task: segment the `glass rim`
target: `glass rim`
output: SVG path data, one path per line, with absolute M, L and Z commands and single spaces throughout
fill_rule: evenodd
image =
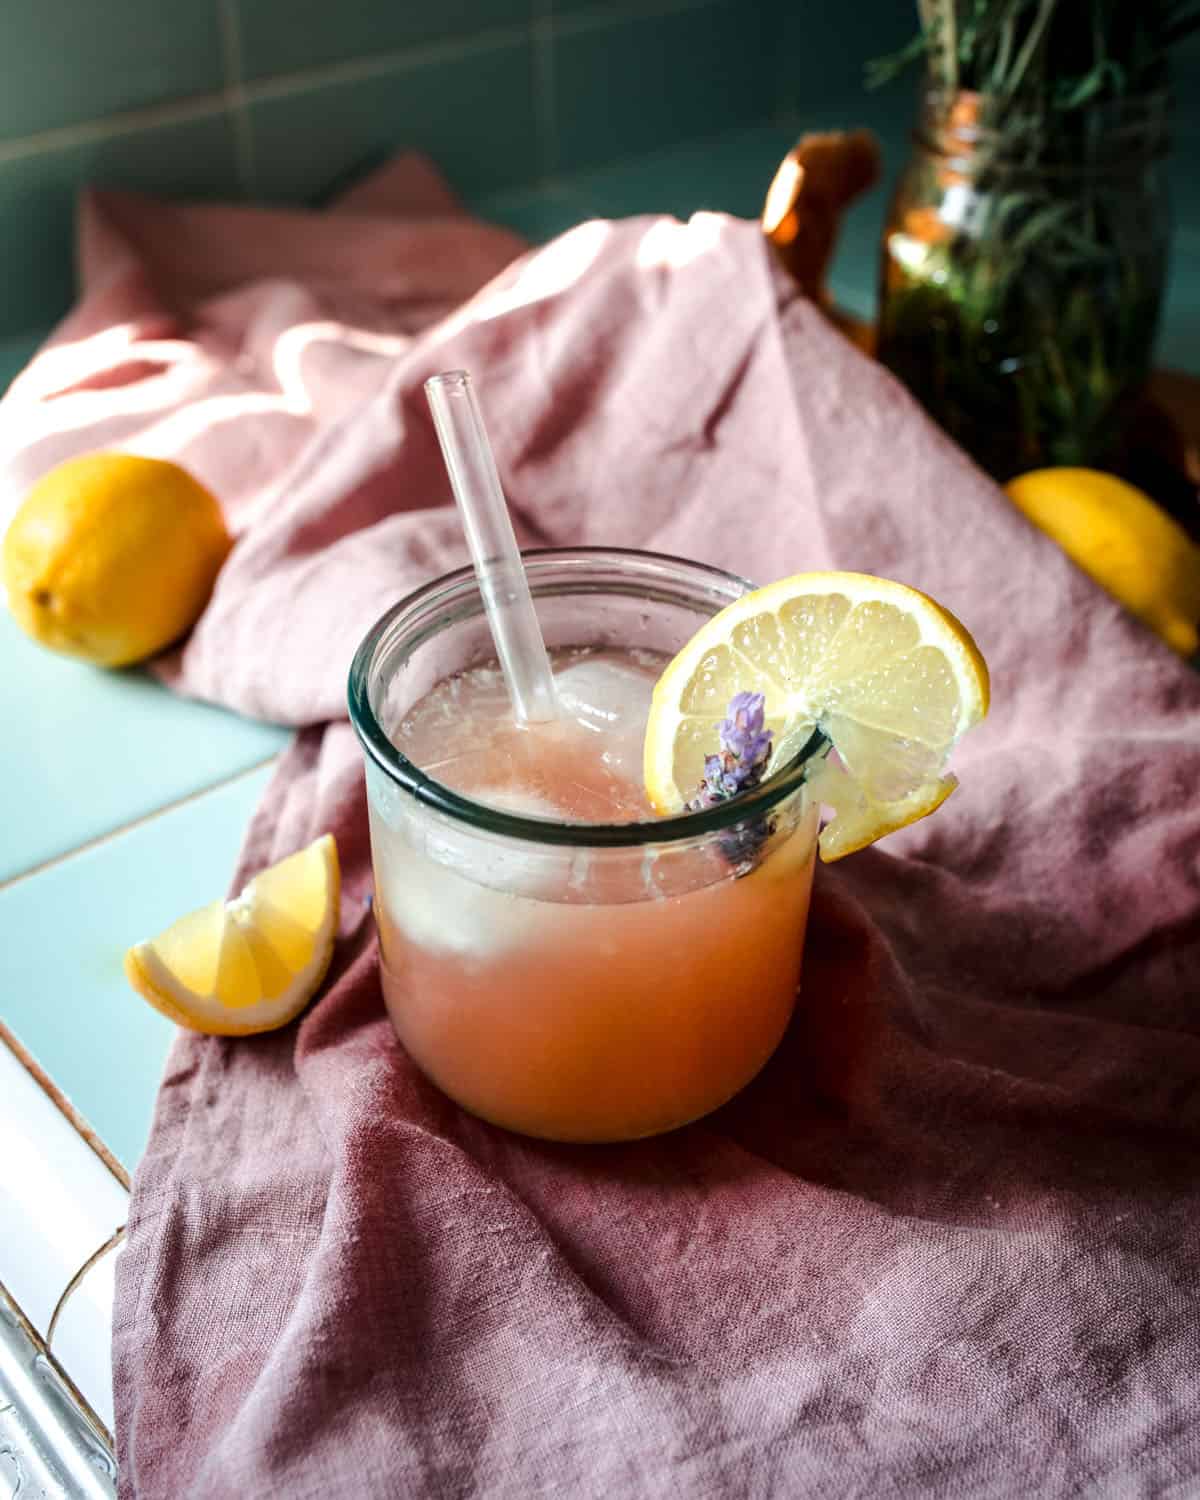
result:
M 447 788 L 403 755 L 387 737 L 370 703 L 368 683 L 376 651 L 395 621 L 443 596 L 466 597 L 476 594 L 479 617 L 484 610 L 473 568 L 469 564 L 423 583 L 386 610 L 369 629 L 353 656 L 348 683 L 349 718 L 364 752 L 388 777 L 421 804 L 482 831 L 532 843 L 580 847 L 635 848 L 653 844 L 671 844 L 715 833 L 762 816 L 805 785 L 810 762 L 824 737 L 818 728 L 794 757 L 755 788 L 708 809 L 682 812 L 653 820 L 618 823 L 569 823 L 522 816 L 494 808 Z M 679 568 L 751 591 L 754 585 L 740 576 L 701 562 L 641 549 L 582 546 L 522 550 L 522 557 L 534 574 L 557 563 L 580 560 L 618 565 L 633 560 Z M 535 575 L 529 581 L 535 600 L 539 592 Z

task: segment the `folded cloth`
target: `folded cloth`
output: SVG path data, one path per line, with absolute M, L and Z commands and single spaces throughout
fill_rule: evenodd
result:
M 326 829 L 336 833 L 348 888 L 334 964 L 323 993 L 299 1024 L 250 1041 L 179 1036 L 167 1065 L 117 1275 L 113 1358 L 123 1497 L 664 1496 L 1114 1496 L 1195 1494 L 1200 1486 L 1200 1171 L 1200 679 L 1076 570 L 925 419 L 894 381 L 855 350 L 773 270 L 755 226 L 718 215 L 587 223 L 493 276 L 517 251 L 512 238 L 457 215 L 429 173 L 409 159 L 327 218 L 92 196 L 83 207 L 81 306 L 0 407 L 5 496 L 69 452 L 107 444 L 180 458 L 220 492 L 239 537 L 204 618 L 160 672 L 175 688 L 299 727 L 252 823 L 232 885 Z M 464 1115 L 420 1077 L 392 1036 L 380 1002 L 361 768 L 343 707 L 348 658 L 371 619 L 418 581 L 464 560 L 421 384 L 452 366 L 474 371 L 523 542 L 641 545 L 715 562 L 760 580 L 831 565 L 880 572 L 925 588 L 968 622 L 993 667 L 994 710 L 956 756 L 963 786 L 935 817 L 817 875 L 799 1013 L 776 1057 L 742 1096 L 702 1123 L 639 1145 L 582 1149 L 521 1140 Z

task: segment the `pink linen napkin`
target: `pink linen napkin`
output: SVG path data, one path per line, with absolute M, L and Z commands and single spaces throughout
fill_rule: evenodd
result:
M 118 1267 L 113 1354 L 123 1497 L 662 1496 L 1185 1496 L 1200 1492 L 1200 680 L 1037 534 L 904 395 L 774 274 L 755 226 L 716 215 L 586 224 L 510 266 L 513 238 L 457 216 L 431 175 L 409 160 L 328 218 L 95 196 L 84 206 L 82 304 L 0 407 L 3 501 L 65 454 L 105 444 L 178 457 L 219 490 L 240 537 L 197 630 L 159 670 L 175 688 L 301 728 L 253 820 L 234 879 L 332 829 L 347 873 L 342 932 L 327 988 L 299 1024 L 236 1043 L 181 1034 L 172 1049 Z M 453 366 L 475 372 L 523 542 L 641 545 L 715 562 L 763 581 L 805 568 L 846 567 L 893 575 L 931 592 L 968 622 L 993 668 L 993 715 L 959 747 L 960 790 L 935 817 L 817 875 L 799 1012 L 777 1056 L 741 1097 L 700 1125 L 633 1147 L 566 1148 L 518 1139 L 465 1116 L 419 1076 L 391 1035 L 379 995 L 361 768 L 343 707 L 348 658 L 372 618 L 414 584 L 464 559 L 421 389 L 426 375 Z

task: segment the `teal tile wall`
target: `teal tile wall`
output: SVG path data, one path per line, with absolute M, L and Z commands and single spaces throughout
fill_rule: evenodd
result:
M 769 119 L 775 104 L 768 50 L 769 10 L 745 0 L 725 0 L 704 7 L 640 17 L 616 27 L 603 9 L 582 13 L 556 37 L 552 65 L 553 171 L 568 172 L 671 143 Z
M 10 0 L 0 7 L 0 58 L 3 62 L 3 86 L 0 90 L 0 140 L 10 140 L 188 96 L 217 92 L 225 82 L 218 8 L 212 0 L 37 0 Z
M 533 100 L 533 47 L 527 39 L 417 63 L 403 60 L 392 66 L 296 91 L 284 87 L 249 104 L 254 172 L 263 198 L 284 201 L 317 201 L 346 177 L 384 159 L 399 141 L 425 150 L 463 193 L 526 182 L 538 172 L 539 150 Z M 502 100 L 505 107 L 488 111 L 486 129 L 481 128 L 479 107 L 467 107 L 469 100 Z
M 77 190 L 85 181 L 175 195 L 315 202 L 399 145 L 417 145 L 432 153 L 461 191 L 476 195 L 544 184 L 549 177 L 683 139 L 770 119 L 776 101 L 763 60 L 774 0 L 340 0 L 14 0 L 0 7 L 0 262 L 6 270 L 0 298 L 0 343 L 48 327 L 68 308 L 73 288 L 71 224 Z
M 92 134 L 60 148 L 18 154 L 6 160 L 0 151 L 0 253 L 5 274 L 0 280 L 0 335 L 52 325 L 69 306 L 74 290 L 73 235 L 74 206 L 79 189 L 91 182 L 115 183 L 127 188 L 204 198 L 236 197 L 241 191 L 233 127 L 227 114 L 206 112 L 197 117 L 134 130 Z
M 1176 232 L 1173 247 L 1172 270 L 1159 345 L 1160 356 L 1164 362 L 1179 368 L 1195 369 L 1200 361 L 1200 32 L 1196 32 L 1180 48 L 1176 58 L 1176 139 L 1171 181 Z
M 244 78 L 254 80 L 414 47 L 419 44 L 477 36 L 492 29 L 528 27 L 533 18 L 533 0 L 382 0 L 281 0 L 236 0 Z
M 1175 147 L 1172 177 L 1172 187 L 1177 222 L 1191 230 L 1194 235 L 1200 236 L 1200 31 L 1196 31 L 1180 47 L 1175 58 Z M 1200 257 L 1192 262 L 1193 273 L 1200 276 Z
M 905 44 L 916 31 L 916 6 L 903 0 L 854 0 L 850 3 L 803 4 L 792 0 L 774 0 L 776 20 L 772 52 L 779 103 L 785 116 L 821 126 L 865 124 L 885 135 L 907 127 L 914 87 L 911 73 L 885 86 L 868 90 L 865 85 L 867 65 L 873 59 L 890 55 Z

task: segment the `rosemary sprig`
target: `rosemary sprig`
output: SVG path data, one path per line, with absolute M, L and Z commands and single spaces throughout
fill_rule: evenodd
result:
M 925 60 L 930 83 L 943 90 L 967 89 L 1015 101 L 1039 102 L 1067 112 L 1100 100 L 1111 100 L 1165 86 L 1170 51 L 1200 25 L 1198 0 L 916 0 L 920 31 L 899 53 L 868 63 L 868 82 L 872 85 L 888 81 L 920 58 Z

